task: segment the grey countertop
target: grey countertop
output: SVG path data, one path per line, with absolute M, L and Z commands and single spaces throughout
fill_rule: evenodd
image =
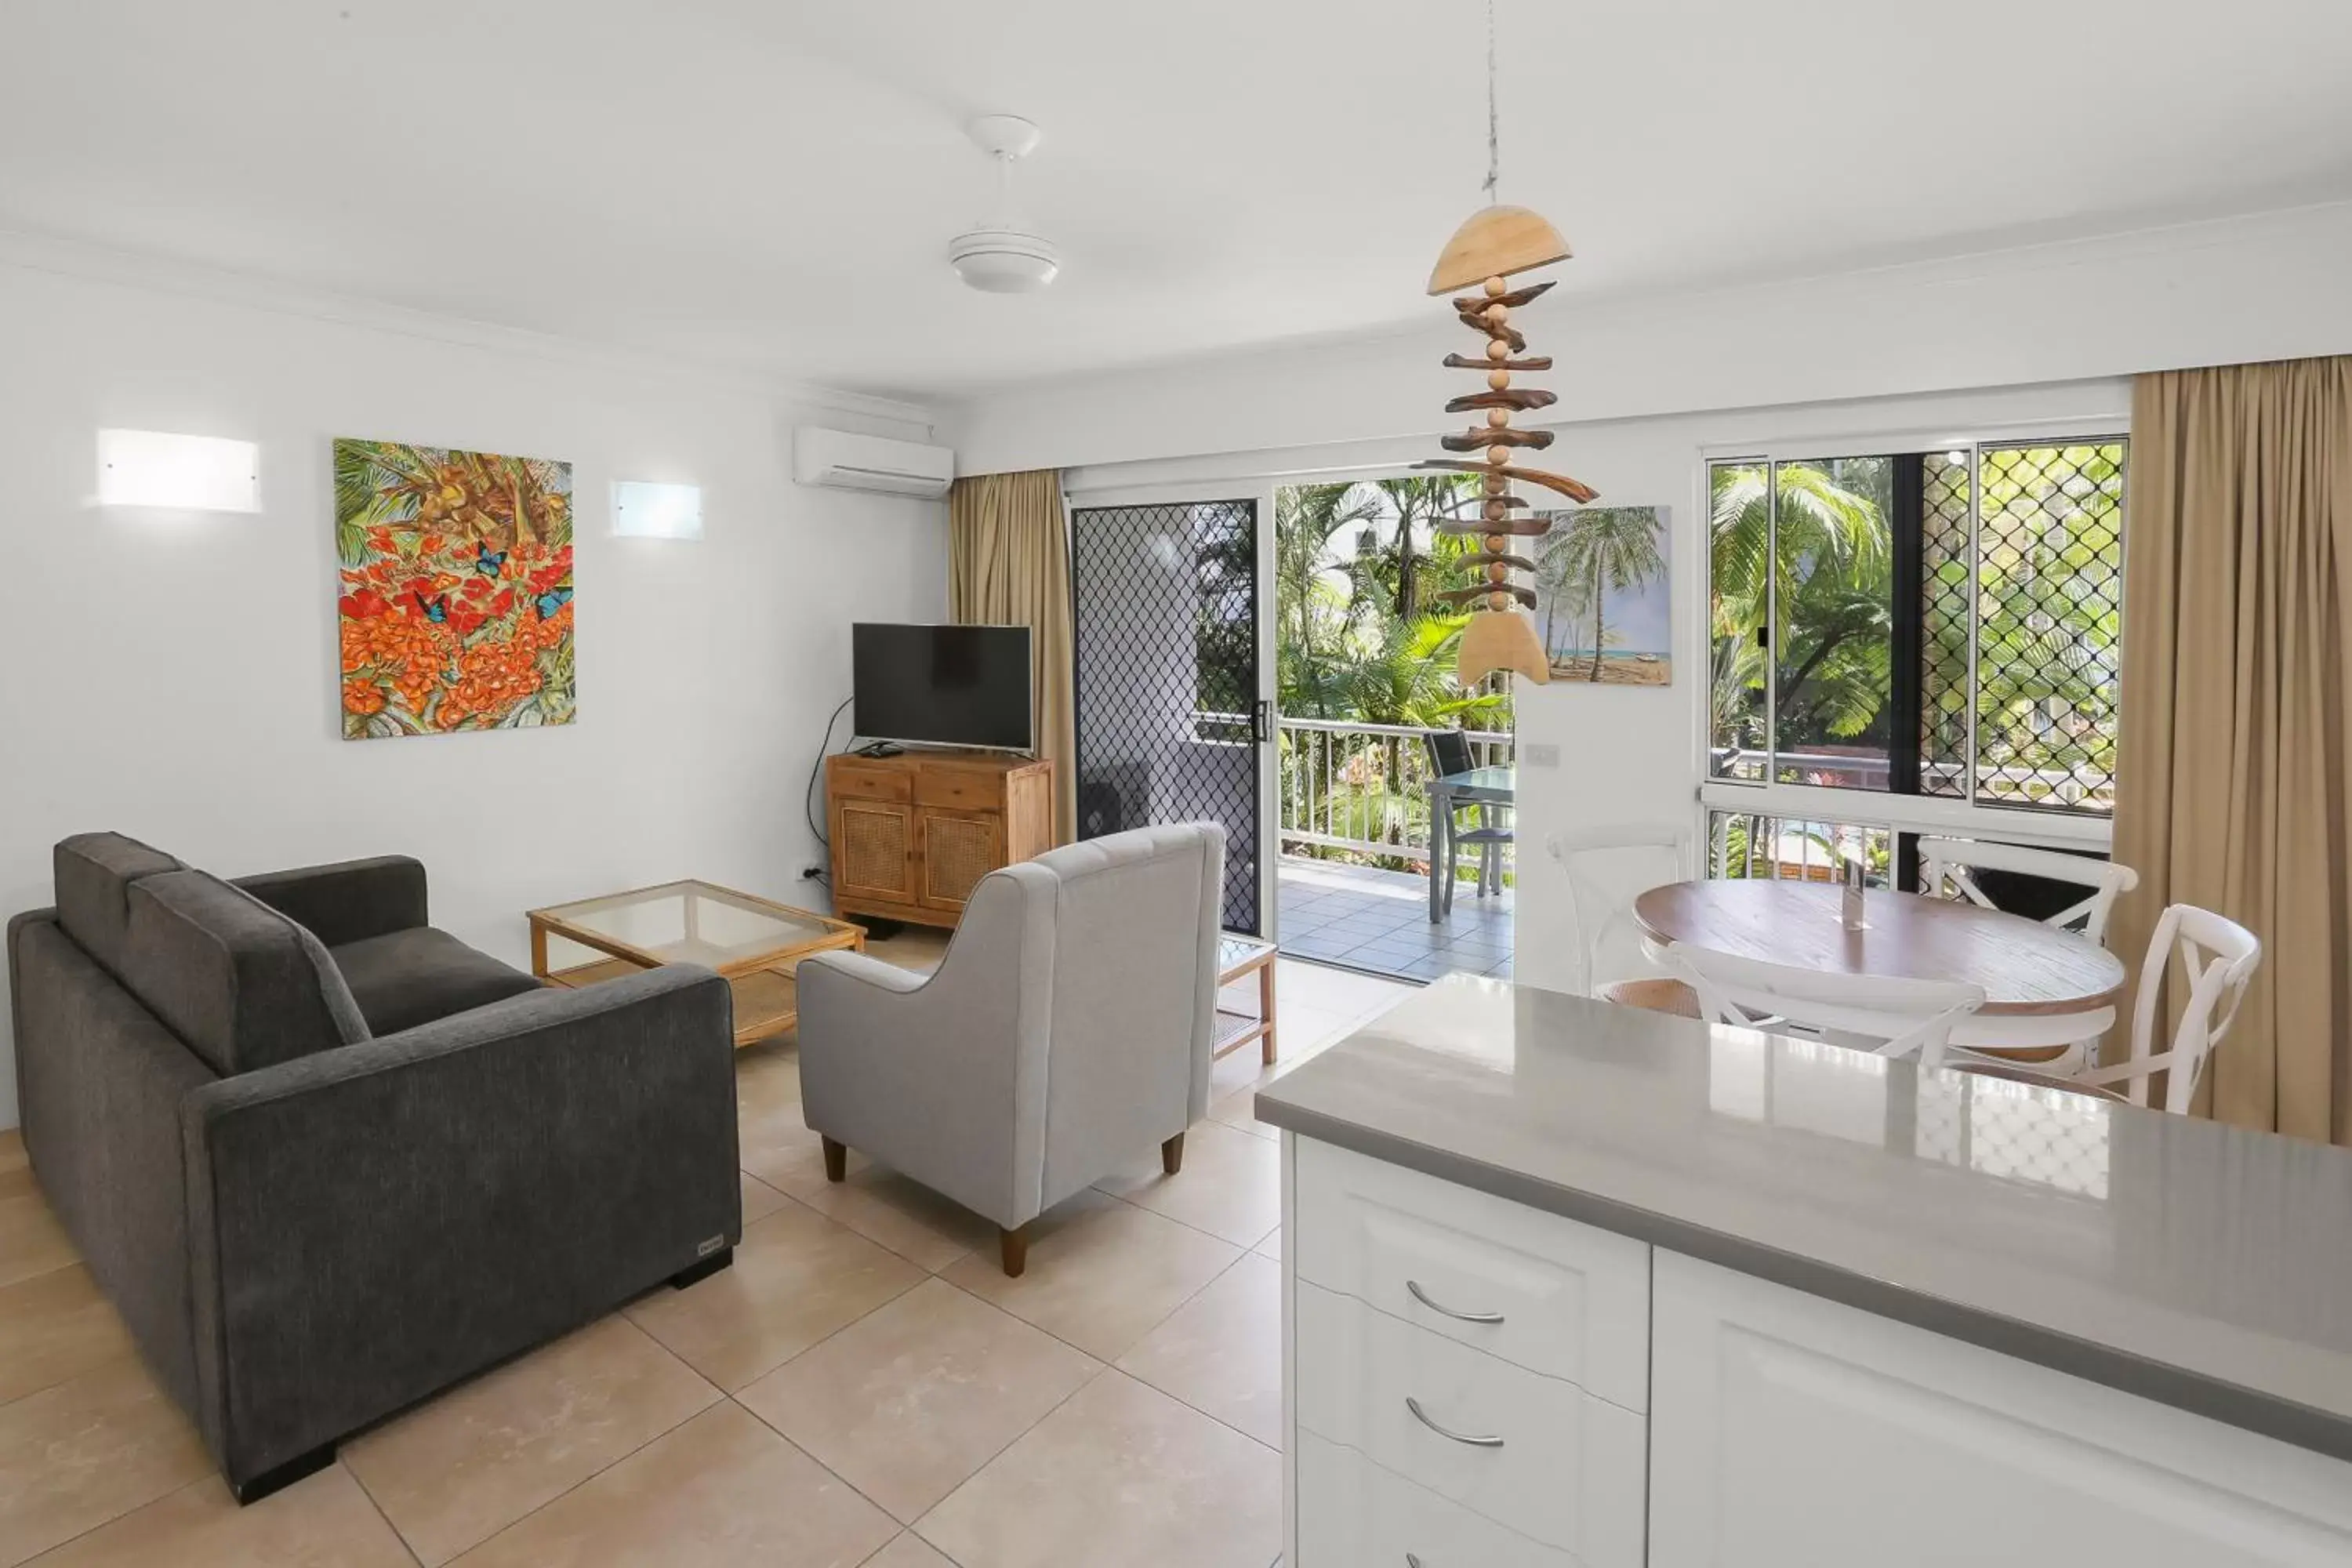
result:
M 2338 1457 L 2352 1460 L 2352 1151 L 1990 1079 L 1931 1071 L 1828 1045 L 1710 1026 L 1507 983 L 1456 976 L 1429 987 L 1257 1094 L 1263 1121 Z

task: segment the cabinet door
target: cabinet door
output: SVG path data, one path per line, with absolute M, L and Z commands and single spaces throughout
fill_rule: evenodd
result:
M 836 795 L 830 815 L 835 894 L 842 897 L 862 897 L 908 903 L 914 899 L 915 812 L 909 805 L 889 801 Z
M 920 873 L 919 902 L 927 907 L 960 912 L 976 883 L 990 871 L 1004 865 L 1003 824 L 1001 814 L 961 812 L 918 806 Z
M 2352 1465 L 1912 1327 L 1661 1250 L 1654 1253 L 1649 1562 L 1655 1568 L 1982 1568 L 1986 1564 L 2217 1568 L 2224 1564 L 2340 1564 L 2352 1561 Z

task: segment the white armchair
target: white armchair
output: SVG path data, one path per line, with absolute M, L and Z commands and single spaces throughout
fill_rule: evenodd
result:
M 1147 827 L 1072 845 L 988 874 L 973 890 L 952 943 L 929 979 L 856 954 L 820 953 L 799 966 L 799 1058 L 805 1124 L 823 1137 L 829 1178 L 842 1181 L 852 1147 L 998 1224 L 1006 1274 L 1024 1271 L 1028 1221 L 1160 1142 L 1168 1173 L 1180 1168 L 1184 1132 L 1208 1108 L 1224 833 L 1213 824 Z

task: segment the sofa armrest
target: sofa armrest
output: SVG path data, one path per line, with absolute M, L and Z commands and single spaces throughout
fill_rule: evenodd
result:
M 187 1095 L 182 1116 L 202 1420 L 233 1484 L 289 1463 L 465 1376 L 581 1325 L 732 1244 L 740 1233 L 730 988 L 709 970 L 677 965 L 579 990 L 544 990 L 212 1084 Z
M 425 870 L 420 862 L 409 857 L 388 856 L 268 873 L 236 879 L 234 884 L 309 930 L 329 947 L 428 925 Z

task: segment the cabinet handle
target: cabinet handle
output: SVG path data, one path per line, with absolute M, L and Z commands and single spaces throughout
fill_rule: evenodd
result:
M 1454 1310 L 1438 1303 L 1426 1293 L 1417 1281 L 1410 1279 L 1405 1282 L 1409 1294 L 1423 1305 L 1446 1317 L 1463 1321 L 1484 1324 L 1502 1324 L 1505 1321 L 1505 1315 L 1499 1312 L 1465 1312 Z
M 1441 1425 L 1429 1416 L 1413 1396 L 1406 1396 L 1405 1403 L 1410 1413 L 1426 1427 L 1443 1436 L 1458 1443 L 1482 1447 L 1499 1448 L 1505 1446 L 1505 1440 L 1501 1436 L 1483 1435 L 1469 1435 L 1454 1432 Z

